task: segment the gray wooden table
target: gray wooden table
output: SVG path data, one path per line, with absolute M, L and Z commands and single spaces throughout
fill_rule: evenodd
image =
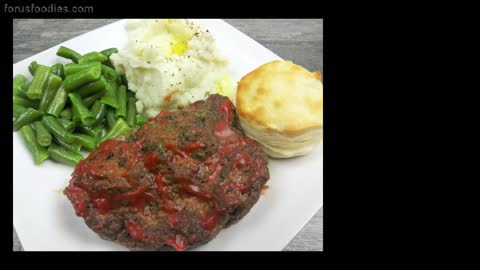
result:
M 323 73 L 323 20 L 302 20 L 290 19 L 286 20 L 266 19 L 226 19 L 226 21 L 284 59 L 291 60 L 295 63 L 301 65 L 310 70 L 319 70 Z M 13 59 L 15 63 L 74 37 L 115 21 L 115 19 L 90 19 L 86 20 L 80 19 L 64 19 L 60 20 L 52 19 L 22 19 L 13 21 Z M 323 251 L 323 207 L 314 216 L 285 248 L 286 251 Z M 23 249 L 14 229 L 13 234 L 13 250 L 18 251 Z

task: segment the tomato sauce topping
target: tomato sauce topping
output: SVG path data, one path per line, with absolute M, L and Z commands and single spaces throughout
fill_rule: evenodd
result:
M 164 239 L 164 242 L 170 246 L 176 249 L 176 251 L 184 251 L 188 248 L 188 244 L 186 240 L 182 235 L 178 234 L 177 235 L 170 237 Z
M 217 226 L 219 213 L 215 211 L 211 212 L 208 212 L 204 214 L 200 221 L 200 225 L 205 229 L 210 232 L 213 232 L 216 226 Z
M 78 216 L 87 216 L 87 202 L 89 198 L 100 214 L 106 214 L 115 209 L 122 207 L 128 207 L 142 211 L 149 202 L 155 201 L 166 212 L 168 225 L 173 227 L 180 223 L 182 215 L 174 193 L 176 189 L 202 200 L 212 202 L 199 221 L 200 226 L 210 233 L 214 232 L 226 207 L 240 203 L 239 195 L 231 191 L 244 192 L 261 172 L 262 166 L 261 161 L 242 149 L 253 142 L 239 135 L 231 125 L 235 115 L 233 105 L 228 99 L 221 104 L 219 117 L 215 119 L 213 133 L 219 143 L 217 151 L 201 160 L 191 157 L 193 152 L 208 148 L 201 137 L 205 130 L 194 126 L 190 131 L 194 139 L 156 141 L 155 134 L 164 128 L 154 126 L 136 133 L 135 141 L 111 139 L 106 141 L 87 158 L 79 163 L 72 177 L 85 177 L 92 181 L 105 181 L 110 178 L 121 178 L 127 181 L 127 191 L 121 192 L 90 188 L 87 184 L 79 183 L 74 186 L 72 181 L 68 189 Z M 160 240 L 145 234 L 141 224 L 126 220 L 125 226 L 132 239 L 140 241 L 149 241 Z M 183 235 L 177 234 L 163 239 L 165 243 L 180 251 L 187 249 L 189 243 Z M 171 112 L 163 109 L 157 116 L 148 120 L 167 124 L 171 123 Z M 218 184 L 225 194 L 217 194 L 205 187 Z M 137 178 L 141 172 L 143 177 L 148 176 L 155 180 L 152 186 L 149 181 L 140 182 Z M 253 170 L 248 179 L 239 179 L 246 168 Z M 144 141 L 150 142 L 149 147 Z
M 231 128 L 230 124 L 233 119 L 233 105 L 230 100 L 227 100 L 223 103 L 222 103 L 220 107 L 221 119 L 216 122 L 215 125 L 214 134 L 221 140 L 234 140 L 238 137 L 235 131 Z
M 143 240 L 143 233 L 144 235 L 143 229 L 140 224 L 130 221 L 126 221 L 125 224 L 125 226 L 130 236 L 135 240 L 139 241 Z
M 74 207 L 77 216 L 81 216 L 83 217 L 87 215 L 88 214 L 87 210 L 87 197 L 84 190 L 81 189 L 73 185 L 73 183 L 69 183 L 71 184 L 64 190 L 69 193 L 71 197 Z

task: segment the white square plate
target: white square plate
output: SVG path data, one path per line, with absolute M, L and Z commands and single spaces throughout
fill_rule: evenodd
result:
M 270 179 L 267 183 L 270 187 L 246 216 L 236 224 L 220 232 L 217 237 L 205 245 L 196 249 L 204 251 L 281 251 L 296 234 L 323 205 L 323 141 L 312 153 L 306 156 L 284 160 L 269 160 Z M 25 250 L 78 251 L 123 251 L 127 249 L 120 245 L 100 238 L 84 224 L 83 219 L 76 216 L 72 206 L 62 192 L 69 180 L 73 168 L 47 160 L 40 166 L 35 166 L 31 156 L 18 133 L 13 133 L 14 154 L 14 225 L 20 240 Z M 242 76 L 264 63 L 281 58 L 222 20 L 195 20 L 210 30 L 216 39 L 217 45 L 230 59 L 229 69 L 234 82 L 238 81 Z M 121 20 L 72 39 L 22 61 L 14 64 L 14 74 L 23 74 L 30 78 L 27 67 L 32 60 L 48 66 L 58 62 L 68 63 L 65 59 L 56 56 L 56 51 L 60 45 L 68 46 L 82 54 L 92 51 L 97 51 L 112 47 L 122 48 L 128 38 L 124 27 L 126 20 Z

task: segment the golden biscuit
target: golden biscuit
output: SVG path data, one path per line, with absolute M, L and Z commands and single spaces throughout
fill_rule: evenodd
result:
M 263 65 L 244 76 L 238 84 L 236 105 L 239 115 L 240 122 L 247 135 L 261 143 L 266 151 L 271 157 L 284 158 L 302 155 L 309 153 L 317 143 L 321 141 L 323 130 L 323 86 L 320 80 L 320 72 L 310 72 L 304 68 L 294 64 L 290 61 L 284 61 L 276 60 Z

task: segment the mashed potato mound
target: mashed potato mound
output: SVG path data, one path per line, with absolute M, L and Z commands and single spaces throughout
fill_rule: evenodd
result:
M 137 103 L 137 111 L 151 118 L 156 115 L 163 109 L 173 110 L 184 107 L 195 101 L 205 99 L 211 94 L 219 93 L 234 99 L 233 87 L 228 75 L 227 68 L 228 63 L 226 58 L 219 52 L 215 45 L 215 41 L 211 33 L 199 25 L 184 19 L 147 19 L 127 23 L 128 42 L 125 48 L 121 49 L 118 54 L 112 54 L 111 59 L 117 71 L 121 74 L 126 74 L 129 88 L 136 93 Z

